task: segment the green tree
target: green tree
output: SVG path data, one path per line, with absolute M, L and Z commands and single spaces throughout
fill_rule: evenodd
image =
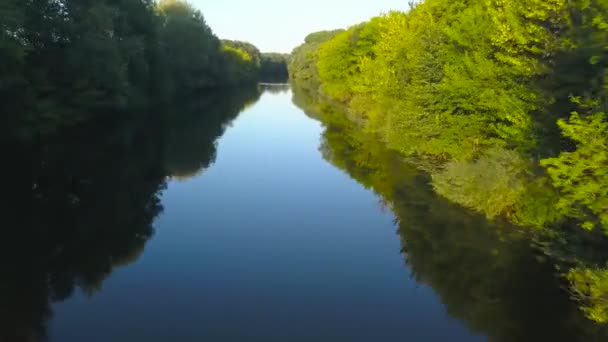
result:
M 196 10 L 188 3 L 178 0 L 163 0 L 158 5 L 158 10 L 162 18 L 160 34 L 160 44 L 162 48 L 164 59 L 170 72 L 171 80 L 176 93 L 183 94 L 215 86 L 218 82 L 217 68 L 219 67 L 220 41 L 213 33 L 206 23 L 200 11 Z
M 608 234 L 608 124 L 604 113 L 598 112 L 583 118 L 577 113 L 573 113 L 568 121 L 562 120 L 558 123 L 566 137 L 575 142 L 577 147 L 573 152 L 562 152 L 559 157 L 546 159 L 540 163 L 547 168 L 547 171 L 553 182 L 553 186 L 559 189 L 560 198 L 555 208 L 567 216 L 582 220 L 582 227 L 590 230 L 599 226 Z
M 309 34 L 305 39 L 304 43 L 293 50 L 290 56 L 289 65 L 288 64 L 289 78 L 304 86 L 318 91 L 319 81 L 317 66 L 318 56 L 318 51 L 321 44 L 329 40 L 344 30 L 335 30 L 333 31 L 322 31 Z
M 262 53 L 261 57 L 260 74 L 260 80 L 263 82 L 268 82 L 272 83 L 276 82 L 283 83 L 287 82 L 289 77 L 287 64 L 289 59 L 289 54 L 271 53 Z
M 222 76 L 227 84 L 233 84 L 254 83 L 258 81 L 261 62 L 261 54 L 257 48 L 251 44 L 246 42 L 226 40 L 222 40 L 222 57 L 224 62 L 222 70 Z

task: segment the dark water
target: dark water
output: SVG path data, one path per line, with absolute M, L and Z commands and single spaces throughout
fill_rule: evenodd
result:
M 164 117 L 146 122 L 101 123 L 37 146 L 15 147 L 22 157 L 10 169 L 8 189 L 16 198 L 6 220 L 11 228 L 2 241 L 2 341 L 94 342 L 99 341 L 261 341 L 576 341 L 603 340 L 604 332 L 583 319 L 560 285 L 552 266 L 531 246 L 527 235 L 484 219 L 436 197 L 424 176 L 362 134 L 344 117 L 302 93 L 275 86 L 227 94 L 217 94 L 184 102 Z M 108 126 L 102 140 L 94 134 L 102 124 Z

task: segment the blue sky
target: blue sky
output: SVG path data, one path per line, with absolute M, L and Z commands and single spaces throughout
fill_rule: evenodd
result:
M 192 5 L 202 11 L 209 25 L 220 38 L 243 40 L 251 42 L 264 52 L 289 52 L 296 46 L 300 44 L 308 33 L 326 29 L 343 28 L 366 20 L 378 14 L 392 10 L 406 10 L 408 6 L 408 0 L 302 0 L 298 1 L 288 0 L 188 0 Z

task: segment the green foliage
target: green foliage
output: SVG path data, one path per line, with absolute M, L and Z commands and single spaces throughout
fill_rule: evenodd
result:
M 263 82 L 280 83 L 286 83 L 289 77 L 287 65 L 290 57 L 290 54 L 270 53 L 263 53 L 261 57 L 260 76 L 260 80 Z
M 183 0 L 162 0 L 157 4 L 151 0 L 111 0 L 89 1 L 47 0 L 27 1 L 8 0 L 0 2 L 0 100 L 4 103 L 1 127 L 7 136 L 31 139 L 52 133 L 60 129 L 114 113 L 146 113 L 144 109 L 168 102 L 178 97 L 214 88 L 257 82 L 261 55 L 251 44 L 238 42 L 239 48 L 247 52 L 253 60 L 254 67 L 230 53 L 226 54 L 220 41 L 207 25 L 201 12 Z
M 563 132 L 564 136 L 576 143 L 576 149 L 572 152 L 563 152 L 557 157 L 543 160 L 541 164 L 546 167 L 555 188 L 559 189 L 560 198 L 555 207 L 567 216 L 583 220 L 582 227 L 586 229 L 592 229 L 600 225 L 608 234 L 608 124 L 605 113 L 601 112 L 591 114 L 584 117 L 575 112 L 568 121 L 560 120 L 558 124 Z
M 259 68 L 259 51 L 255 48 L 249 48 L 240 42 L 224 41 L 223 40 L 222 45 L 223 74 L 224 82 L 229 84 L 248 83 L 253 83 L 257 81 Z
M 568 273 L 567 277 L 571 284 L 570 288 L 573 296 L 584 304 L 582 308 L 588 317 L 594 321 L 601 323 L 608 323 L 608 269 L 604 268 L 574 268 Z
M 352 44 L 352 37 L 360 27 L 354 27 L 347 31 L 341 33 L 321 46 L 318 55 L 319 60 L 317 66 L 320 80 L 322 84 L 322 91 L 326 94 L 339 101 L 348 101 L 350 87 L 348 82 L 352 79 L 356 72 L 358 60 L 357 56 L 353 53 L 356 47 Z
M 229 83 L 251 83 L 259 81 L 264 82 L 286 82 L 288 78 L 287 63 L 290 55 L 274 53 L 261 53 L 256 47 L 249 43 L 238 41 L 222 40 L 224 59 L 227 63 L 227 66 L 223 68 L 224 77 L 227 78 Z
M 223 45 L 222 47 L 225 54 L 234 56 L 236 59 L 243 63 L 248 63 L 252 61 L 252 57 L 244 50 L 227 45 Z
M 465 207 L 479 211 L 491 218 L 499 216 L 510 216 L 516 208 L 520 199 L 525 192 L 526 172 L 529 168 L 529 162 L 523 160 L 517 152 L 501 149 L 492 149 L 473 162 L 455 161 L 448 163 L 443 171 L 433 175 L 433 185 L 436 192 L 448 199 Z
M 551 225 L 558 223 L 564 219 L 564 215 L 559 211 L 555 209 L 555 204 L 559 201 L 560 195 L 558 191 L 553 187 L 548 177 L 539 177 L 535 179 L 528 179 L 525 185 L 525 192 L 519 198 L 516 204 L 516 208 L 511 218 L 514 223 L 523 226 L 539 228 L 546 228 Z
M 305 43 L 295 48 L 291 54 L 288 67 L 290 79 L 299 83 L 301 86 L 316 90 L 318 90 L 319 84 L 317 67 L 318 55 L 318 50 L 322 43 L 327 41 L 344 30 L 336 30 L 332 31 L 323 31 L 310 34 L 305 38 Z
M 532 122 L 529 114 L 538 107 L 541 97 L 531 84 L 532 78 L 542 71 L 541 66 L 532 68 L 528 55 L 522 55 L 522 60 L 500 58 L 504 46 L 493 41 L 495 25 L 487 15 L 489 11 L 499 5 L 478 1 L 469 3 L 437 0 L 424 2 L 407 14 L 392 13 L 349 29 L 350 36 L 342 34 L 322 45 L 319 53 L 321 57 L 318 65 L 324 92 L 329 96 L 341 101 L 355 100 L 354 109 L 380 106 L 384 109 L 379 118 L 369 113 L 370 128 L 380 132 L 392 147 L 405 153 L 415 153 L 446 158 L 472 159 L 487 147 L 511 145 L 526 150 L 535 145 L 531 136 Z M 526 21 L 527 29 L 549 34 L 543 22 L 537 19 Z M 514 23 L 506 23 L 502 29 L 509 31 Z
M 560 119 L 569 116 L 569 96 L 579 94 L 604 99 L 608 60 L 605 43 L 608 38 L 608 5 L 605 1 L 483 0 L 466 1 L 426 0 L 415 5 L 408 13 L 392 12 L 342 31 L 318 33 L 307 37 L 307 43 L 294 51 L 290 68 L 294 82 L 321 92 L 325 96 L 346 106 L 349 117 L 367 131 L 372 132 L 392 149 L 424 163 L 423 167 L 434 175 L 437 190 L 452 200 L 485 213 L 489 217 L 505 215 L 518 222 L 539 226 L 560 221 L 565 217 L 583 220 L 583 226 L 590 228 L 608 221 L 606 194 L 608 179 L 603 175 L 605 118 L 598 114 L 587 123 L 590 131 L 584 132 L 576 116 L 570 124 Z M 497 155 L 495 151 L 507 151 L 517 170 L 485 174 L 484 168 L 499 170 L 511 165 Z M 560 157 L 545 160 L 541 165 L 547 167 L 551 182 L 547 182 L 538 163 L 538 156 L 558 154 L 563 151 Z M 572 131 L 563 133 L 567 139 L 556 139 L 557 126 Z M 582 135 L 594 137 L 591 141 L 580 141 Z M 554 201 L 557 192 L 561 195 L 559 201 Z M 579 145 L 571 152 L 573 142 Z M 521 179 L 524 172 L 529 182 Z M 541 192 L 539 184 L 548 189 Z M 602 99 L 598 105 L 607 106 Z
M 256 68 L 259 68 L 261 63 L 261 53 L 258 48 L 251 44 L 247 42 L 242 41 L 226 40 L 222 40 L 222 46 L 229 46 L 235 49 L 241 50 L 247 53 L 250 57 Z
M 319 59 L 317 66 L 319 73 L 319 77 L 322 84 L 322 91 L 331 97 L 342 102 L 346 102 L 350 99 L 351 93 L 358 91 L 358 85 L 362 83 L 361 77 L 361 69 L 364 64 L 374 58 L 375 54 L 374 48 L 379 38 L 379 28 L 383 18 L 373 18 L 370 22 L 357 25 L 344 32 L 339 33 L 333 38 L 322 45 L 319 50 Z
M 190 92 L 215 86 L 219 77 L 217 70 L 219 66 L 220 42 L 207 25 L 201 13 L 185 2 L 178 0 L 161 0 L 157 7 L 162 21 L 160 32 L 160 45 L 163 50 L 163 56 L 171 77 L 171 81 L 177 93 Z

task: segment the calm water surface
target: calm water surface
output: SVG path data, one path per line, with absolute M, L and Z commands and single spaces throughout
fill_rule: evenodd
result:
M 103 289 L 91 297 L 79 292 L 67 301 L 53 307 L 54 315 L 50 328 L 53 341 L 378 341 L 417 339 L 480 341 L 460 323 L 449 316 L 432 289 L 417 284 L 405 266 L 393 214 L 382 206 L 379 197 L 324 160 L 319 150 L 322 126 L 293 105 L 290 91 L 276 93 L 265 92 L 256 104 L 244 110 L 217 141 L 217 156 L 214 163 L 196 173 L 171 180 L 162 196 L 163 211 L 154 224 L 156 232 L 137 261 L 116 271 L 103 284 Z
M 434 195 L 426 177 L 363 134 L 347 119 L 298 90 L 275 86 L 234 94 L 218 94 L 182 103 L 160 122 L 126 124 L 112 128 L 113 134 L 101 142 L 86 134 L 48 143 L 22 158 L 25 165 L 34 165 L 32 175 L 14 171 L 14 188 L 23 183 L 28 195 L 15 198 L 15 209 L 22 203 L 32 214 L 21 217 L 24 228 L 5 238 L 2 251 L 6 266 L 1 294 L 6 298 L 0 314 L 4 335 L 25 341 L 48 340 L 55 342 L 210 341 L 214 342 L 353 341 L 568 341 L 597 339 L 597 328 L 584 321 L 556 280 L 555 271 L 517 230 L 491 223 Z

